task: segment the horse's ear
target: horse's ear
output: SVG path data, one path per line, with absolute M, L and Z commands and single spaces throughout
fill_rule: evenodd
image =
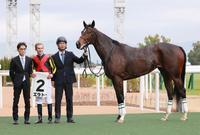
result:
M 91 25 L 93 29 L 95 26 L 95 21 L 93 20 Z
M 87 25 L 85 22 L 85 21 L 83 21 L 83 24 L 86 29 Z

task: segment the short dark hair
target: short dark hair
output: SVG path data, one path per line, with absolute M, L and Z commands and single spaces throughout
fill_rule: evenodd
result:
M 25 46 L 26 49 L 27 47 L 27 46 L 25 42 L 19 42 L 17 45 L 17 49 L 18 51 L 21 46 Z
M 44 44 L 39 42 L 35 44 L 35 48 L 36 50 L 38 45 L 42 45 Z

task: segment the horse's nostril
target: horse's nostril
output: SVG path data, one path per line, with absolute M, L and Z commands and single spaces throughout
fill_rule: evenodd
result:
M 80 45 L 78 41 L 76 42 L 76 46 L 78 49 Z

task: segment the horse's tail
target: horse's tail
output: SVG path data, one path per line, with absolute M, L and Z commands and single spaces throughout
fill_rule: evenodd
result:
M 181 74 L 181 77 L 183 88 L 182 90 L 186 90 L 184 88 L 185 79 L 186 65 L 186 54 L 183 48 L 181 47 L 179 47 L 183 53 L 184 57 L 184 59 L 183 63 L 184 61 Z M 174 90 L 175 93 L 174 93 L 176 97 L 177 107 L 177 111 L 181 111 L 182 109 L 180 103 L 181 96 L 176 87 L 175 85 Z
M 185 79 L 186 67 L 186 54 L 183 48 L 181 46 L 180 48 L 182 51 L 184 55 L 184 63 L 182 69 L 181 77 L 183 85 L 184 88 Z
M 182 84 L 183 88 L 182 90 L 186 90 L 184 89 L 185 77 L 186 63 L 186 54 L 182 47 L 179 47 L 183 53 L 184 57 L 184 59 L 183 63 L 184 61 L 183 65 L 181 75 Z M 177 88 L 175 84 L 174 90 L 174 94 L 176 98 L 177 108 L 176 107 L 177 111 L 181 111 L 182 108 L 181 107 L 180 102 L 181 96 L 178 89 Z

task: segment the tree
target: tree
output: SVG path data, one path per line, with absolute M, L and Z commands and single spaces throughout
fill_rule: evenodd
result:
M 143 47 L 148 45 L 152 45 L 162 42 L 167 43 L 171 42 L 171 39 L 170 38 L 166 38 L 166 37 L 161 35 L 161 36 L 157 34 L 152 36 L 150 35 L 145 37 L 144 39 L 144 43 L 139 43 L 139 45 L 138 43 L 139 47 Z
M 11 59 L 6 57 L 0 59 L 1 70 L 8 70 L 9 68 Z M 6 81 L 10 81 L 11 80 L 10 77 L 6 76 L 3 76 L 3 85 L 5 86 L 6 85 Z
M 191 50 L 190 51 L 188 55 L 188 60 L 191 64 L 192 65 L 200 65 L 200 41 L 196 41 L 198 42 L 193 43 L 193 49 Z
M 3 70 L 8 70 L 9 68 L 10 63 L 10 59 L 6 57 L 5 57 L 1 59 L 0 60 L 1 69 Z

